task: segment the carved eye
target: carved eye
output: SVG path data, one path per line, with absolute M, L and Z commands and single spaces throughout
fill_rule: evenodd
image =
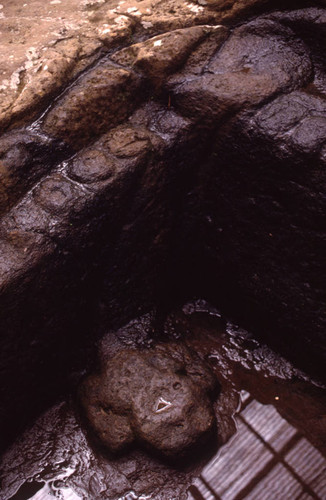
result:
M 173 388 L 176 390 L 180 388 L 181 386 L 182 385 L 178 382 L 176 382 L 173 384 Z

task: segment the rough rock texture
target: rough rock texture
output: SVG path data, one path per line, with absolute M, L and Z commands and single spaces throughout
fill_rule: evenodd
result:
M 147 78 L 149 78 L 153 84 L 161 85 L 163 79 L 178 69 L 185 63 L 191 52 L 205 37 L 214 30 L 214 27 L 206 26 L 197 26 L 184 30 L 176 30 L 151 38 L 145 42 L 135 44 L 114 54 L 112 58 L 116 62 L 125 66 L 133 67 L 145 73 Z
M 225 113 L 229 114 L 245 107 L 258 104 L 278 93 L 291 90 L 303 86 L 311 80 L 312 72 L 312 67 L 308 52 L 302 42 L 298 40 L 288 43 L 288 38 L 292 33 L 278 23 L 268 20 L 256 20 L 235 30 L 218 52 L 214 54 L 208 64 L 201 61 L 200 72 L 196 71 L 192 77 L 192 68 L 185 67 L 181 73 L 172 77 L 171 90 L 175 97 L 175 104 L 187 114 L 199 114 L 207 118 L 211 115 L 214 120 L 222 118 Z
M 0 212 L 3 213 L 11 208 L 20 198 L 26 191 L 30 187 L 45 174 L 49 171 L 54 164 L 59 160 L 63 152 L 59 144 L 53 144 L 45 137 L 35 132 L 17 131 L 16 133 L 4 134 L 0 140 Z
M 104 54 L 134 37 L 144 38 L 176 29 L 202 24 L 217 24 L 223 22 L 231 23 L 271 8 L 296 8 L 300 6 L 298 1 L 278 2 L 272 0 L 206 1 L 146 0 L 127 0 L 123 2 L 116 0 L 77 0 L 46 2 L 31 0 L 25 4 L 15 0 L 10 0 L 2 4 L 0 15 L 1 40 L 0 45 L 2 57 L 0 65 L 0 131 L 4 131 L 8 126 L 13 126 L 19 121 L 27 121 L 49 103 L 49 98 L 57 96 L 79 74 Z M 307 0 L 299 2 L 304 6 L 313 3 Z M 324 0 L 315 3 L 324 4 Z
M 97 500 L 145 500 L 151 498 L 157 500 L 186 500 L 190 491 L 194 498 L 198 498 L 198 490 L 193 486 L 189 488 L 199 474 L 206 476 L 204 466 L 210 456 L 197 453 L 192 455 L 193 460 L 186 465 L 183 456 L 178 467 L 136 447 L 127 454 L 111 457 L 94 445 L 73 404 L 69 401 L 57 404 L 40 417 L 8 450 L 0 459 L 1 500 L 24 498 L 37 492 L 38 497 L 49 498 L 58 496 Z M 230 447 L 224 447 L 215 454 L 217 443 L 221 448 L 236 432 L 236 423 L 240 425 L 235 440 L 243 438 L 241 423 L 237 418 L 243 395 L 249 412 L 248 396 L 263 404 L 260 409 L 255 406 L 253 415 L 260 425 L 264 424 L 265 436 L 270 425 L 274 431 L 276 411 L 292 426 L 288 428 L 292 435 L 295 429 L 325 455 L 326 445 L 326 403 L 325 388 L 316 386 L 309 378 L 265 345 L 260 344 L 250 333 L 229 322 L 225 323 L 216 309 L 201 299 L 187 304 L 170 314 L 165 325 L 165 336 L 171 343 L 182 336 L 182 341 L 208 363 L 221 384 L 221 390 L 214 406 L 218 430 L 218 442 L 211 440 L 215 447 L 214 453 L 207 467 L 219 466 L 225 455 L 231 456 Z M 117 331 L 109 331 L 102 343 L 102 356 L 113 357 L 122 349 L 138 349 L 142 343 L 152 340 L 151 328 L 152 314 L 148 314 L 132 321 Z M 228 485 L 232 477 L 227 467 L 218 479 Z M 323 470 L 320 466 L 316 470 L 316 484 L 323 476 Z M 261 455 L 258 455 L 257 466 L 261 465 Z M 272 420 L 270 412 L 272 404 L 274 408 Z M 246 464 L 248 455 L 245 448 Z
M 199 473 L 199 469 L 184 472 L 176 470 L 143 452 L 136 450 L 127 456 L 112 460 L 100 455 L 91 447 L 74 411 L 69 404 L 61 403 L 50 410 L 38 420 L 34 427 L 25 434 L 18 448 L 11 449 L 0 464 L 3 475 L 2 500 L 9 500 L 15 495 L 23 496 L 26 489 L 25 479 L 28 478 L 28 491 L 41 489 L 43 477 L 47 484 L 38 494 L 49 498 L 60 493 L 67 496 L 69 494 L 75 498 L 91 498 L 95 500 L 128 500 L 132 499 L 145 500 L 151 496 L 158 500 L 187 500 L 187 489 Z M 28 458 L 23 466 L 21 457 Z
M 88 141 L 106 131 L 108 124 L 112 127 L 120 123 L 127 118 L 141 95 L 140 80 L 135 73 L 106 63 L 98 66 L 79 80 L 78 85 L 67 91 L 58 104 L 50 111 L 45 120 L 43 130 L 48 134 L 64 140 L 75 149 L 79 149 L 82 145 L 86 145 Z
M 84 382 L 80 390 L 80 398 L 89 423 L 102 443 L 112 452 L 120 452 L 135 441 L 139 444 L 170 458 L 179 459 L 186 453 L 192 451 L 199 444 L 207 444 L 208 439 L 213 437 L 215 428 L 215 419 L 211 398 L 217 386 L 217 382 L 212 372 L 201 360 L 184 345 L 175 343 L 157 345 L 153 348 L 141 351 L 132 349 L 122 350 L 112 359 L 103 359 L 101 373 L 90 377 Z
M 78 75 L 91 64 L 98 60 L 105 53 L 120 45 L 132 36 L 146 36 L 196 24 L 202 24 L 223 17 L 223 12 L 209 12 L 194 3 L 169 1 L 163 2 L 159 0 L 126 1 L 122 3 L 116 0 L 72 0 L 54 3 L 31 0 L 26 4 L 12 0 L 2 5 L 0 16 L 1 36 L 0 96 L 0 131 L 4 131 L 8 126 L 13 125 L 19 120 L 27 121 L 45 105 L 49 103 L 49 98 L 56 96 Z
M 22 424 L 67 387 L 69 373 L 80 370 L 92 354 L 93 338 L 153 305 L 158 305 L 157 325 L 173 302 L 188 295 L 207 295 L 244 320 L 311 371 L 324 376 L 325 350 L 325 172 L 325 67 L 326 13 L 322 7 L 274 12 L 275 3 L 254 1 L 209 3 L 143 1 L 119 3 L 101 1 L 52 3 L 29 2 L 29 12 L 42 18 L 38 26 L 22 14 L 24 8 L 13 0 L 0 10 L 5 35 L 0 127 L 4 134 L 0 140 L 0 253 L 1 401 L 3 435 L 10 439 L 18 420 Z

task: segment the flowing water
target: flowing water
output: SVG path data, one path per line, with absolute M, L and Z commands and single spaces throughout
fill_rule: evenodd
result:
M 226 500 L 255 499 L 259 500 L 282 499 L 326 499 L 326 390 L 320 382 L 314 381 L 268 347 L 258 342 L 250 333 L 223 319 L 216 309 L 203 301 L 195 301 L 170 314 L 164 326 L 165 338 L 184 341 L 209 363 L 219 379 L 221 390 L 215 406 L 218 428 L 217 453 L 209 459 L 195 457 L 192 465 L 180 463 L 177 468 L 135 449 L 126 456 L 115 458 L 109 457 L 92 445 L 87 432 L 79 418 L 73 399 L 57 403 L 17 440 L 2 458 L 2 482 L 0 500 L 39 500 L 55 498 L 66 500 L 95 499 L 130 500 L 204 500 L 219 499 Z M 148 329 L 152 316 L 148 315 L 132 322 L 118 332 L 108 336 L 105 344 L 107 349 L 115 349 L 117 343 L 138 346 L 148 341 Z

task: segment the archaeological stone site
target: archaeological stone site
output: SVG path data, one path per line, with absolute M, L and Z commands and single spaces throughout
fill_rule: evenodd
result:
M 1 433 L 0 500 L 287 500 L 326 499 L 326 0 L 43 0 L 0 0 L 0 400 Z

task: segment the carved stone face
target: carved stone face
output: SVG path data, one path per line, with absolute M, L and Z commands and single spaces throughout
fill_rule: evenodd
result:
M 159 344 L 155 348 L 139 351 L 128 349 L 122 350 L 116 356 L 105 363 L 99 375 L 90 376 L 81 387 L 80 396 L 88 421 L 100 440 L 111 452 L 118 452 L 135 441 L 170 457 L 180 455 L 215 430 L 215 418 L 211 398 L 217 386 L 217 382 L 213 374 L 198 357 L 181 344 Z

